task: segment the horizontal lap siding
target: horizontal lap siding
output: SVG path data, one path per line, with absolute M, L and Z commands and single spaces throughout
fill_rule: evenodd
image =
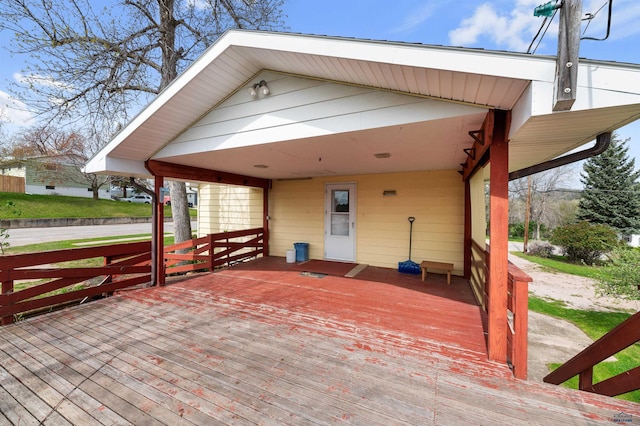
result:
M 422 260 L 430 260 L 454 263 L 454 274 L 462 274 L 463 262 L 464 198 L 464 186 L 458 173 L 454 171 L 432 171 L 368 176 L 358 181 L 358 243 L 357 250 L 358 262 L 385 267 L 397 268 L 398 263 L 408 259 L 410 230 L 408 216 L 414 217 L 411 259 L 418 263 Z M 396 190 L 396 196 L 382 197 L 383 190 Z
M 271 255 L 283 256 L 297 241 L 309 243 L 310 258 L 320 259 L 324 258 L 324 184 L 335 182 L 355 182 L 357 186 L 357 262 L 376 266 L 397 268 L 398 262 L 408 260 L 409 242 L 409 216 L 414 216 L 412 260 L 418 262 L 424 259 L 454 263 L 454 274 L 461 275 L 463 268 L 464 192 L 463 183 L 457 171 L 433 171 L 427 172 L 350 176 L 290 181 L 275 181 L 271 193 L 270 207 Z M 397 196 L 383 197 L 383 190 L 395 190 Z
M 208 184 L 200 184 L 198 220 L 198 235 L 202 236 L 212 233 L 217 233 L 227 231 L 248 229 L 262 227 L 263 199 L 263 189 L 249 188 L 230 185 Z
M 304 242 L 309 243 L 309 257 L 313 259 L 322 259 L 324 255 L 324 179 L 313 179 L 309 180 L 274 181 L 270 201 L 269 221 L 270 233 L 270 255 L 285 256 L 287 249 L 293 249 L 294 242 Z

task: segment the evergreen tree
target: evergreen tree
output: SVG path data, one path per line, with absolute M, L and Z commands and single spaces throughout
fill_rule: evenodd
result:
M 638 182 L 640 171 L 636 171 L 634 159 L 628 157 L 627 140 L 621 141 L 614 132 L 609 148 L 603 153 L 598 156 L 591 158 L 584 163 L 581 181 L 585 187 L 579 205 L 577 220 L 585 220 L 593 224 L 604 224 L 608 225 L 622 235 L 628 235 L 640 233 L 640 186 Z

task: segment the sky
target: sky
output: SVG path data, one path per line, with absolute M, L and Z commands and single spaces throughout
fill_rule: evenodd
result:
M 452 46 L 521 52 L 527 52 L 535 35 L 543 23 L 543 18 L 533 17 L 533 9 L 548 0 L 396 0 L 392 1 L 374 0 L 285 0 L 286 31 L 300 33 Z M 635 64 L 640 64 L 640 0 L 613 0 L 611 30 L 606 41 L 581 40 L 579 57 Z M 0 50 L 6 60 L 0 61 L 0 119 L 11 123 L 4 125 L 5 130 L 15 131 L 32 122 L 33 118 L 19 102 L 10 98 L 8 86 L 19 77 L 23 63 L 20 58 L 9 56 L 6 47 L 10 41 L 11 34 L 0 33 Z M 594 19 L 582 21 L 583 37 L 603 38 L 606 34 L 609 2 L 605 0 L 583 0 L 583 16 L 591 15 Z M 536 54 L 556 55 L 558 14 L 540 41 L 536 41 L 531 48 Z M 635 158 L 636 168 L 640 169 L 640 120 L 617 131 L 622 139 L 630 138 L 629 156 Z M 102 4 L 102 0 L 95 0 L 95 4 Z

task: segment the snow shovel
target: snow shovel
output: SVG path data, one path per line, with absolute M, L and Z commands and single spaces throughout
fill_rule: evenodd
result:
M 399 262 L 398 266 L 398 270 L 400 273 L 417 274 L 421 274 L 421 269 L 419 265 L 411 260 L 412 235 L 412 229 L 413 223 L 416 219 L 413 217 L 409 217 L 408 220 L 410 224 L 410 233 L 409 256 L 409 260 L 403 262 Z

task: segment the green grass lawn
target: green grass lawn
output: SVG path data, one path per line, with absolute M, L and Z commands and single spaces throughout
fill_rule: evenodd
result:
M 566 320 L 572 323 L 582 330 L 594 341 L 598 339 L 629 317 L 631 313 L 617 312 L 585 311 L 568 308 L 561 302 L 544 300 L 530 295 L 529 300 L 529 309 L 546 315 Z M 636 344 L 615 355 L 616 360 L 612 362 L 601 362 L 594 367 L 594 384 L 636 367 L 640 364 L 640 344 Z M 626 394 L 620 395 L 619 398 L 640 403 L 640 391 L 635 391 Z M 568 381 L 564 385 L 574 389 L 578 389 L 578 378 L 577 376 Z M 549 366 L 553 371 L 562 364 L 558 363 Z
M 103 199 L 95 200 L 90 198 L 47 195 L 35 195 L 0 192 L 0 217 L 4 219 L 31 219 L 54 218 L 95 218 L 118 217 L 150 217 L 152 213 L 152 206 L 148 204 L 123 202 Z M 171 208 L 165 205 L 164 213 L 166 217 L 171 217 Z M 196 209 L 190 209 L 193 218 L 196 214 Z
M 544 267 L 548 271 L 554 271 L 595 279 L 597 278 L 599 271 L 598 267 L 570 263 L 562 256 L 553 255 L 549 258 L 544 258 L 536 256 L 532 256 L 521 252 L 511 252 L 511 254 Z

